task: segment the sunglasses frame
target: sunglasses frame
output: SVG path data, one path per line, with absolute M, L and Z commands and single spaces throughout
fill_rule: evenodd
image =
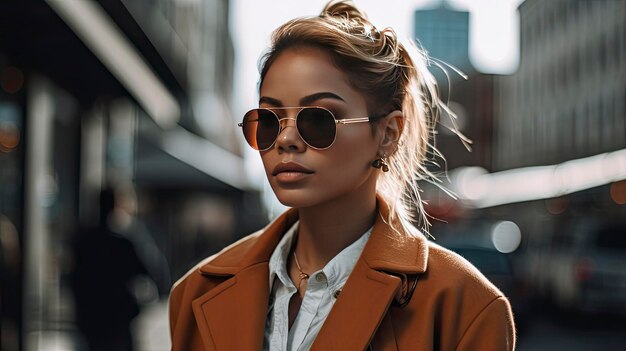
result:
M 337 135 L 337 131 L 336 124 L 351 124 L 368 122 L 372 122 L 372 117 L 362 117 L 338 119 L 335 116 L 331 111 L 326 108 L 319 106 L 304 106 L 302 107 L 283 107 L 261 108 L 255 108 L 248 111 L 244 114 L 244 118 L 253 111 L 257 111 L 262 110 L 271 112 L 276 118 L 278 122 L 279 129 L 274 140 L 271 145 L 263 149 L 257 149 L 253 147 L 247 139 L 246 140 L 249 145 L 254 149 L 260 151 L 266 151 L 274 147 L 276 141 L 284 129 L 282 121 L 287 120 L 294 120 L 295 128 L 301 140 L 308 146 L 316 150 L 325 150 L 331 147 L 335 142 Z M 320 109 L 328 112 L 335 122 L 335 131 L 333 139 L 329 146 L 322 148 L 317 147 L 309 144 L 301 135 L 297 125 L 297 119 L 301 112 L 307 109 Z M 299 109 L 295 116 L 296 117 L 288 117 L 280 118 L 274 110 L 287 110 L 289 109 Z M 245 121 L 243 121 L 237 124 L 238 126 L 243 128 Z

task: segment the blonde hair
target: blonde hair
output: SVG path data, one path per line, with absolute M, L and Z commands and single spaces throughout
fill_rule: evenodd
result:
M 379 120 L 396 109 L 403 112 L 403 130 L 396 150 L 389 158 L 389 172 L 381 174 L 377 184 L 377 191 L 390 205 L 388 222 L 393 224 L 397 218 L 405 229 L 410 229 L 409 223 L 418 221 L 418 227 L 428 234 L 429 223 L 423 207 L 417 182 L 421 180 L 434 180 L 433 176 L 426 167 L 428 155 L 437 152 L 432 144 L 434 127 L 439 115 L 440 102 L 435 79 L 427 69 L 428 55 L 414 44 L 404 45 L 400 43 L 395 32 L 390 28 L 379 31 L 351 1 L 329 1 L 319 16 L 298 18 L 285 23 L 273 32 L 271 49 L 261 58 L 259 89 L 270 67 L 279 54 L 287 49 L 310 46 L 324 49 L 334 62 L 346 75 L 352 87 L 367 97 L 369 114 Z

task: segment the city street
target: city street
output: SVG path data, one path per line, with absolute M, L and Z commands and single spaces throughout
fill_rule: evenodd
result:
M 138 351 L 167 351 L 171 349 L 169 332 L 168 311 L 168 300 L 166 299 L 160 301 L 143 307 L 141 313 L 135 320 L 133 326 L 133 330 L 135 337 L 135 341 Z

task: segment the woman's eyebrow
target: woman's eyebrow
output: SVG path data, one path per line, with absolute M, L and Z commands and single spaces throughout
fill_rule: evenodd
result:
M 334 99 L 339 100 L 345 102 L 345 100 L 339 96 L 333 93 L 329 92 L 321 92 L 315 93 L 304 97 L 299 100 L 300 106 L 305 106 L 313 104 L 316 101 L 323 99 Z M 263 96 L 259 100 L 259 105 L 264 103 L 270 105 L 278 107 L 283 107 L 282 101 L 271 97 Z
M 333 93 L 329 92 L 321 92 L 313 94 L 304 97 L 300 99 L 300 105 L 303 106 L 311 105 L 315 101 L 328 98 L 333 99 L 339 100 L 345 102 L 345 100 L 339 96 Z
M 282 102 L 279 100 L 274 98 L 263 96 L 259 98 L 259 105 L 263 104 L 263 103 L 274 106 L 278 107 L 282 107 Z

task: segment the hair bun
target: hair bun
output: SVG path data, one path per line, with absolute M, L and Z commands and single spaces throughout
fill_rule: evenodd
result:
M 322 11 L 320 15 L 321 17 L 325 16 L 332 17 L 343 18 L 348 20 L 357 21 L 361 23 L 369 23 L 369 21 L 366 14 L 358 9 L 351 0 L 330 0 L 326 5 Z

